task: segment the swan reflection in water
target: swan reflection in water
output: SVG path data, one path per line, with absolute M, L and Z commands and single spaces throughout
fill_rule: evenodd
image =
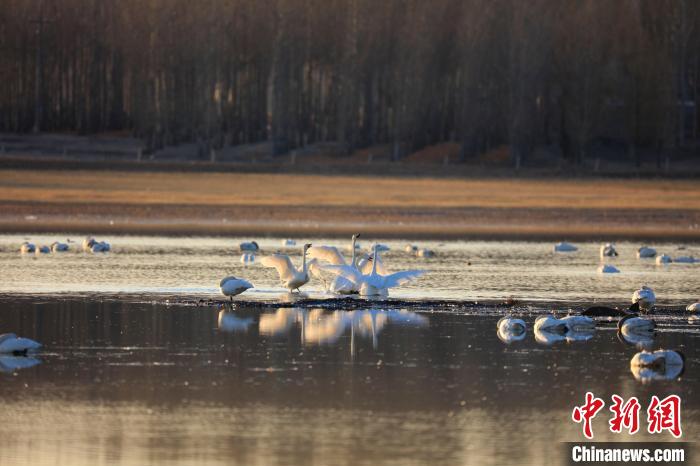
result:
M 37 365 L 41 363 L 40 360 L 33 357 L 25 356 L 20 356 L 2 355 L 0 358 L 0 373 L 12 373 L 18 370 L 23 369 L 29 368 Z
M 260 335 L 275 337 L 289 334 L 293 328 L 300 327 L 302 344 L 313 345 L 335 344 L 349 330 L 352 344 L 356 335 L 363 338 L 371 338 L 376 349 L 379 335 L 386 325 L 391 324 L 402 326 L 424 327 L 428 322 L 428 318 L 422 315 L 404 310 L 366 310 L 344 311 L 326 311 L 320 308 L 308 310 L 299 308 L 281 308 L 273 313 L 264 313 L 260 315 L 259 326 Z
M 235 314 L 232 310 L 225 307 L 222 307 L 219 312 L 218 317 L 218 328 L 223 331 L 228 332 L 247 332 L 249 327 L 255 321 L 250 317 L 242 317 Z

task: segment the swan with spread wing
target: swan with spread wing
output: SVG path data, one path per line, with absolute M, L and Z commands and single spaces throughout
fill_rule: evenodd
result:
M 299 288 L 304 285 L 310 280 L 309 271 L 309 265 L 307 262 L 307 251 L 312 246 L 310 243 L 304 245 L 303 250 L 302 269 L 298 270 L 292 263 L 289 256 L 280 254 L 265 257 L 260 261 L 263 266 L 276 269 L 283 284 L 287 288 L 291 291 L 295 290 L 299 291 Z

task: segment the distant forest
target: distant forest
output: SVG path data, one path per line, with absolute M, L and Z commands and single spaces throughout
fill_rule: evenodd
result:
M 695 147 L 698 134 L 697 96 L 700 53 L 700 1 L 689 0 L 85 0 L 3 0 L 0 9 L 0 132 L 73 131 L 83 134 L 125 130 L 145 140 L 149 149 L 193 141 L 213 148 L 272 140 L 275 154 L 322 141 L 340 142 L 350 151 L 379 144 L 390 145 L 395 160 L 428 145 L 452 140 L 460 144 L 463 161 L 499 146 L 507 146 L 512 159 L 524 160 L 543 147 L 575 163 L 599 147 L 615 147 L 632 161 L 640 151 L 668 154 Z

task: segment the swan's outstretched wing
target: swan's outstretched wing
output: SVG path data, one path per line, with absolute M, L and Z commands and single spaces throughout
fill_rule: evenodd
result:
M 309 248 L 307 252 L 312 259 L 317 259 L 321 261 L 325 261 L 333 265 L 347 265 L 347 263 L 343 256 L 336 247 L 330 246 L 315 246 L 310 248 Z
M 332 273 L 338 276 L 341 276 L 349 280 L 357 286 L 360 286 L 362 283 L 364 278 L 363 274 L 353 267 L 348 265 L 329 265 L 325 266 L 321 266 L 322 270 Z
M 398 286 L 404 284 L 413 280 L 423 275 L 425 272 L 421 270 L 409 270 L 407 271 L 402 271 L 390 274 L 382 277 L 384 282 L 383 287 L 390 288 Z
M 287 255 L 276 254 L 274 255 L 265 257 L 261 260 L 261 264 L 266 267 L 271 267 L 276 269 L 282 281 L 286 281 L 293 277 L 297 271 L 290 259 Z

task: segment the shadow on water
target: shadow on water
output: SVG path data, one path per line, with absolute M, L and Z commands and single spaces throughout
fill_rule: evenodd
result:
M 341 310 L 291 307 L 265 308 L 172 305 L 82 300 L 26 300 L 0 301 L 0 332 L 13 332 L 42 342 L 45 348 L 34 357 L 43 364 L 13 367 L 0 357 L 0 367 L 11 367 L 0 375 L 0 409 L 15 419 L 11 427 L 0 423 L 0 450 L 4 456 L 37 464 L 63 462 L 82 464 L 105 462 L 141 464 L 165 462 L 300 464 L 403 462 L 504 464 L 516 450 L 525 464 L 542 464 L 552 442 L 581 440 L 580 427 L 570 421 L 571 406 L 581 403 L 587 390 L 607 399 L 614 393 L 643 400 L 674 393 L 683 397 L 684 431 L 696 433 L 700 422 L 697 373 L 700 332 L 682 317 L 662 319 L 654 346 L 683 350 L 688 366 L 682 377 L 642 384 L 630 370 L 630 359 L 640 350 L 619 340 L 613 325 L 601 325 L 581 339 L 567 336 L 551 345 L 540 345 L 532 330 L 533 315 L 522 316 L 528 327 L 523 337 L 506 344 L 498 338 L 495 315 L 414 312 L 400 308 Z M 594 422 L 601 440 L 624 440 L 607 432 L 604 416 Z M 31 445 L 18 440 L 24 437 L 36 439 Z

